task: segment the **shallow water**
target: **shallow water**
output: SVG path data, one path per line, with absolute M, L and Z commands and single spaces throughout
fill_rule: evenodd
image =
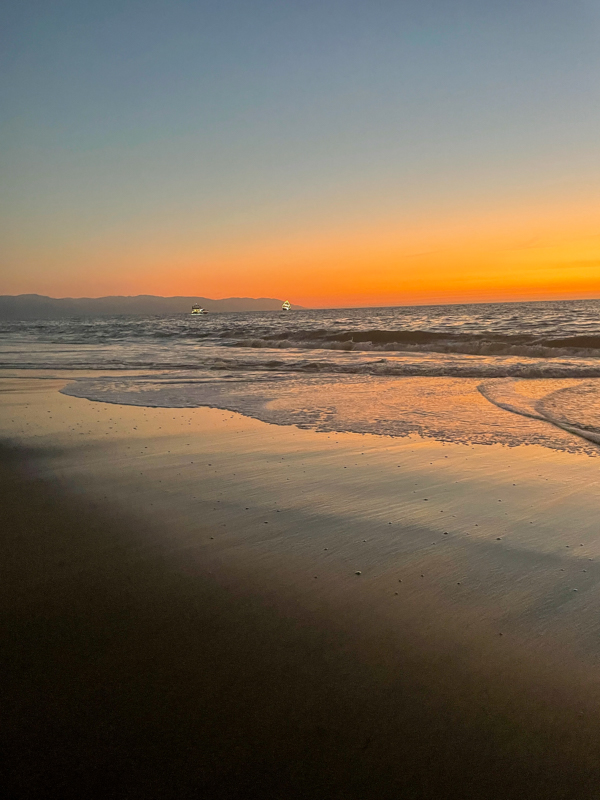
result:
M 531 380 L 497 379 L 485 381 L 457 378 L 385 378 L 370 376 L 288 376 L 274 379 L 267 372 L 248 375 L 225 374 L 218 376 L 193 372 L 168 373 L 113 377 L 109 374 L 74 381 L 61 390 L 68 395 L 117 404 L 155 407 L 191 408 L 205 406 L 230 410 L 270 423 L 318 430 L 375 434 L 398 437 L 414 433 L 441 441 L 469 444 L 542 445 L 553 449 L 597 455 L 600 438 L 599 412 L 600 380 Z

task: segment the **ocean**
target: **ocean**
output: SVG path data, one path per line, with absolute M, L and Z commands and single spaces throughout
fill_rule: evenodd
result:
M 209 314 L 205 316 L 128 317 L 0 322 L 0 367 L 12 370 L 48 370 L 71 378 L 63 392 L 96 401 L 173 408 L 206 406 L 228 409 L 269 422 L 333 432 L 340 431 L 396 436 L 415 435 L 468 444 L 533 444 L 597 455 L 600 434 L 600 300 L 571 301 Z

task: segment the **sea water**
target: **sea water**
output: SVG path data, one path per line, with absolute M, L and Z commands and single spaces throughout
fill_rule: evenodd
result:
M 65 394 L 106 402 L 165 407 L 210 406 L 229 409 L 270 422 L 325 430 L 402 436 L 413 433 L 449 441 L 469 443 L 535 444 L 596 454 L 600 448 L 600 300 L 576 301 L 209 314 L 205 316 L 128 317 L 0 322 L 0 367 L 14 369 L 88 370 L 88 374 L 67 384 Z M 90 369 L 103 372 L 90 378 Z

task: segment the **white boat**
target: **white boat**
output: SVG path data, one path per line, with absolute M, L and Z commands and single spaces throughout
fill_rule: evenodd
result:
M 192 308 L 191 314 L 194 315 L 201 315 L 208 314 L 208 311 L 202 307 L 196 304 Z
M 287 299 L 282 305 L 282 310 L 285 311 L 290 311 L 291 309 L 291 305 L 289 301 Z

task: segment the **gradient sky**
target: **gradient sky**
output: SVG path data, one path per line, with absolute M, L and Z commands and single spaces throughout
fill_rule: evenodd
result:
M 20 0 L 4 6 L 0 45 L 0 294 L 36 293 L 64 296 L 135 294 L 284 297 L 304 305 L 365 305 L 600 296 L 600 0 L 301 0 L 131 1 L 73 2 Z

